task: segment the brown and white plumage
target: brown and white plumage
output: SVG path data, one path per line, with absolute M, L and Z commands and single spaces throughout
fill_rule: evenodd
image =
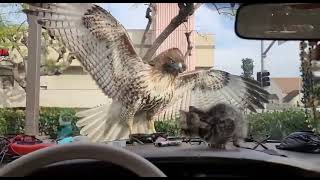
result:
M 252 111 L 255 111 L 256 107 L 264 109 L 262 102 L 268 102 L 267 98 L 268 92 L 260 88 L 258 82 L 254 80 L 230 74 L 226 72 L 212 69 L 206 70 L 185 73 L 181 74 L 177 79 L 176 92 L 176 96 L 172 100 L 165 108 L 158 112 L 157 116 L 154 117 L 159 120 L 167 120 L 174 119 L 180 116 L 180 110 L 188 111 L 189 106 L 199 107 L 202 109 L 207 109 L 213 105 L 219 103 L 228 103 L 240 109 L 248 108 Z
M 219 99 L 230 100 L 230 103 L 244 105 L 250 107 L 261 106 L 260 102 L 264 101 L 266 92 L 259 88 L 256 82 L 231 75 L 225 72 L 214 70 L 202 71 L 183 74 L 180 73 L 186 69 L 181 51 L 175 48 L 167 50 L 156 57 L 153 65 L 145 64 L 137 54 L 128 35 L 122 25 L 108 12 L 99 6 L 87 3 L 72 4 L 34 3 L 25 12 L 39 17 L 39 23 L 48 30 L 49 34 L 65 44 L 68 49 L 75 54 L 77 58 L 90 74 L 105 94 L 113 100 L 107 104 L 78 114 L 82 118 L 77 124 L 81 128 L 81 133 L 88 136 L 94 141 L 101 141 L 127 138 L 130 133 L 149 133 L 154 131 L 153 121 L 160 118 L 164 119 L 175 116 L 180 109 L 187 109 L 188 105 L 202 106 L 216 103 Z

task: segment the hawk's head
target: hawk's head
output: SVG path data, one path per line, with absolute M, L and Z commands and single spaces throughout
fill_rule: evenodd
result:
M 186 70 L 186 66 L 184 61 L 184 57 L 181 51 L 177 48 L 172 48 L 165 51 L 160 54 L 153 60 L 155 68 L 156 68 L 162 72 L 165 73 L 171 74 L 176 76 L 180 73 L 184 72 Z

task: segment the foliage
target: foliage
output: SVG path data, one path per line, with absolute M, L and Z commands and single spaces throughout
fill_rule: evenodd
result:
M 270 134 L 272 139 L 281 139 L 293 132 L 300 130 L 309 130 L 308 125 L 304 119 L 304 112 L 301 110 L 287 110 L 280 112 L 275 111 L 273 112 L 268 112 L 256 114 L 249 114 L 247 118 L 249 122 L 249 133 L 255 136 L 265 136 L 266 134 Z M 40 114 L 39 127 L 40 132 L 44 135 L 48 135 L 52 138 L 56 138 L 58 133 L 59 125 L 59 118 L 61 114 L 63 121 L 71 121 L 73 129 L 73 135 L 79 135 L 79 130 L 75 125 L 78 119 L 75 115 L 76 110 L 71 108 L 41 108 Z M 24 110 L 16 109 L 2 108 L 0 111 L 0 135 L 8 134 L 12 134 L 23 133 L 24 125 L 25 114 Z M 172 120 L 168 121 L 155 121 L 155 128 L 157 132 L 162 132 L 167 133 L 171 136 L 180 136 L 181 132 L 179 126 L 178 121 Z
M 314 113 L 312 109 L 308 109 L 306 110 L 308 115 L 306 119 L 306 123 L 307 123 L 309 128 L 313 131 L 317 133 L 320 133 L 320 114 L 319 110 L 315 110 Z
M 305 113 L 305 119 L 308 124 L 309 127 L 315 132 L 320 132 L 320 113 L 318 109 L 318 108 L 320 104 L 320 88 L 319 81 L 318 81 L 314 78 L 312 65 L 312 61 L 317 61 L 318 57 L 315 55 L 319 48 L 319 42 L 315 41 L 301 41 L 300 44 L 300 58 L 301 64 L 300 68 L 302 81 L 302 92 L 303 94 L 302 103 L 304 103 Z
M 74 132 L 73 130 L 74 135 L 79 135 L 79 130 L 75 125 L 78 119 L 75 115 L 76 111 L 74 109 L 66 108 L 41 108 L 40 115 L 39 131 L 45 134 L 45 135 L 49 135 L 52 138 L 57 138 L 57 133 L 59 129 L 59 120 L 60 114 L 64 121 L 69 122 L 71 121 L 72 125 Z
M 79 135 L 79 130 L 75 124 L 78 119 L 75 115 L 76 111 L 75 109 L 67 108 L 41 108 L 40 112 L 39 127 L 40 134 L 47 135 L 51 138 L 56 138 L 59 128 L 59 120 L 60 114 L 64 121 L 71 121 L 73 129 L 73 135 Z M 24 127 L 25 111 L 18 109 L 0 108 L 0 135 L 11 134 L 19 134 L 23 133 Z
M 156 121 L 155 124 L 155 128 L 157 132 L 162 132 L 166 133 L 170 136 L 180 136 L 181 134 L 180 127 L 179 129 L 178 121 L 172 120 L 168 121 Z
M 0 134 L 12 134 L 23 133 L 24 125 L 25 114 L 24 111 L 16 109 L 2 108 L 0 108 Z
M 288 109 L 290 110 L 268 112 L 260 113 L 254 113 L 247 115 L 247 119 L 249 123 L 249 134 L 251 134 L 255 137 L 259 138 L 261 137 L 265 137 L 265 135 L 271 135 L 271 139 L 278 140 L 282 139 L 291 133 L 296 131 L 303 130 L 309 130 L 308 125 L 305 121 L 304 114 L 303 110 L 294 110 Z M 177 121 L 171 121 L 159 121 L 155 123 L 155 127 L 158 132 L 163 132 L 167 133 L 172 136 L 178 136 L 182 134 L 180 130 Z
M 27 42 L 28 34 L 26 22 L 27 22 L 26 14 L 21 11 L 27 7 L 27 4 L 19 3 L 9 3 L 5 4 L 0 4 L 0 48 L 5 48 L 9 49 L 9 56 L 5 58 L 5 65 L 11 65 L 13 69 L 12 71 L 14 80 L 25 90 L 26 84 L 25 60 L 27 60 L 28 53 Z M 41 56 L 40 75 L 43 76 L 59 75 L 63 73 L 70 65 L 75 58 L 69 51 L 65 50 L 66 49 L 61 42 L 54 40 L 49 36 L 47 31 L 43 29 L 41 39 Z M 22 19 L 22 22 L 17 22 L 16 19 Z M 20 17 L 13 18 L 15 15 Z
M 11 48 L 12 46 L 12 38 L 19 38 L 18 35 L 19 37 L 22 33 L 27 31 L 27 27 L 22 25 L 8 25 L 0 24 L 0 48 Z
M 249 133 L 255 136 L 262 137 L 260 136 L 271 135 L 271 139 L 280 140 L 291 133 L 296 131 L 303 130 L 309 130 L 308 125 L 305 121 L 305 115 L 303 110 L 290 110 L 289 108 L 289 110 L 269 112 L 253 114 L 250 114 L 247 116 L 249 124 Z
M 244 58 L 246 59 L 242 59 L 242 65 L 241 67 L 243 70 L 242 76 L 248 78 L 252 78 L 253 80 L 253 70 L 254 66 L 253 64 L 253 60 L 249 58 Z
M 5 47 L 9 46 L 6 43 L 5 38 L 9 38 L 13 37 L 21 32 L 27 31 L 26 30 L 26 26 L 23 24 L 27 21 L 24 20 L 22 23 L 18 24 L 14 24 L 12 23 L 7 19 L 13 18 L 16 16 L 17 16 L 22 13 L 22 9 L 26 6 L 22 4 L 24 3 L 2 3 L 0 6 L 0 43 L 1 47 Z
M 50 74 L 52 72 L 57 72 L 59 69 L 66 68 L 62 66 L 64 65 L 60 63 L 59 65 L 56 61 L 57 60 L 47 58 L 44 62 L 43 67 L 44 71 L 46 74 Z

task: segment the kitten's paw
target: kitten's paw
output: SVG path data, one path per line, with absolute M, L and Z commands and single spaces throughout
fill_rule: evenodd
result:
M 225 144 L 217 144 L 219 145 L 215 144 L 208 144 L 209 147 L 215 149 L 226 149 L 226 148 Z
M 238 148 L 240 148 L 240 144 L 238 142 L 234 142 L 233 145 Z

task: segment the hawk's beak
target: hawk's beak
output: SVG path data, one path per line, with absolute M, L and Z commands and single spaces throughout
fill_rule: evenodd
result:
M 184 71 L 184 69 L 182 63 L 179 63 L 178 65 L 179 69 L 179 73 L 185 72 Z

